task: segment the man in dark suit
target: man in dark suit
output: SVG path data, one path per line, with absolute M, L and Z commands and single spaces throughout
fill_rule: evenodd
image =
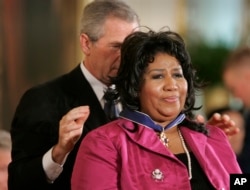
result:
M 12 161 L 9 167 L 9 190 L 23 189 L 27 190 L 50 189 L 56 189 L 65 190 L 70 189 L 70 182 L 72 170 L 79 145 L 83 137 L 90 131 L 108 122 L 103 109 L 103 89 L 107 88 L 110 84 L 110 77 L 116 76 L 120 61 L 120 47 L 125 37 L 132 32 L 138 27 L 139 23 L 137 14 L 126 4 L 119 1 L 108 0 L 106 1 L 95 1 L 86 6 L 83 13 L 81 24 L 80 44 L 85 57 L 83 62 L 70 72 L 54 80 L 30 89 L 23 96 L 17 108 L 12 122 L 11 133 L 13 145 L 12 152 Z M 229 120 L 219 117 L 218 122 Z M 226 126 L 232 125 L 227 122 Z
M 127 5 L 124 2 L 108 0 L 110 1 L 95 1 L 86 6 L 82 16 L 80 40 L 82 52 L 85 54 L 85 60 L 70 72 L 54 80 L 30 89 L 23 96 L 16 110 L 12 124 L 11 133 L 13 143 L 12 156 L 13 160 L 9 166 L 9 190 L 19 189 L 31 190 L 44 189 L 58 189 L 62 190 L 70 189 L 70 180 L 73 166 L 79 145 L 83 137 L 90 131 L 103 124 L 107 123 L 108 121 L 103 110 L 103 99 L 104 89 L 110 85 L 110 78 L 115 76 L 120 63 L 120 47 L 125 37 L 138 27 L 139 23 L 137 14 Z

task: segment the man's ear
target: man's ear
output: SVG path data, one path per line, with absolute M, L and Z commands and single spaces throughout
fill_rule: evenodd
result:
M 85 55 L 89 55 L 90 53 L 90 49 L 91 41 L 87 34 L 82 33 L 80 36 L 80 45 L 82 50 Z

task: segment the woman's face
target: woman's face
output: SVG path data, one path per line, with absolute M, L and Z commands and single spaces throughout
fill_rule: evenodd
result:
M 154 121 L 163 126 L 167 125 L 170 122 L 177 117 L 179 113 L 183 110 L 187 94 L 188 85 L 183 73 L 181 66 L 176 58 L 169 55 L 165 53 L 158 53 L 155 57 L 154 62 L 150 63 L 145 72 L 143 76 L 143 80 L 139 95 L 141 107 L 140 111 L 145 113 L 149 115 Z

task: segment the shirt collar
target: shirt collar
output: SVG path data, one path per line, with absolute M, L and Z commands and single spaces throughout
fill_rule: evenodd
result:
M 104 90 L 107 89 L 107 86 L 94 77 L 87 69 L 84 65 L 83 62 L 81 62 L 80 67 L 82 71 L 82 72 L 91 86 L 99 101 L 100 102 L 101 102 L 104 94 Z

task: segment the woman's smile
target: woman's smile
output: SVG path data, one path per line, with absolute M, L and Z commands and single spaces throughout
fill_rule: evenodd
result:
M 162 99 L 168 103 L 173 103 L 178 101 L 179 99 L 179 97 L 177 96 L 169 96 Z

